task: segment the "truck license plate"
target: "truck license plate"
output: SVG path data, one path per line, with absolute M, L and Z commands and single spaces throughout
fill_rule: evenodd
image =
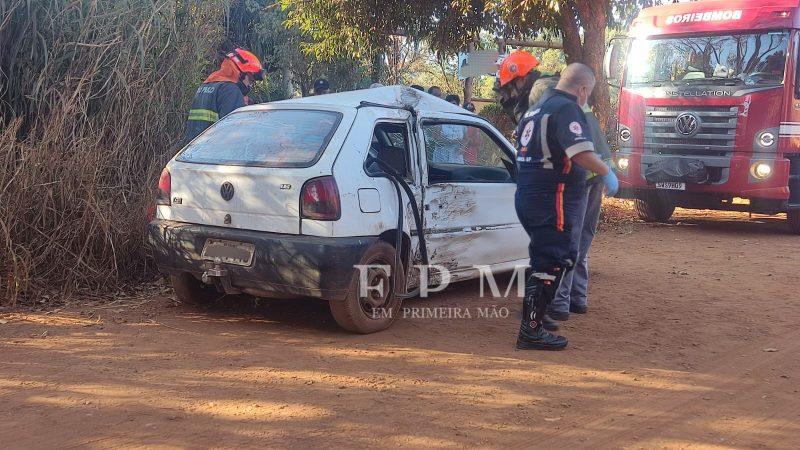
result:
M 224 263 L 243 266 L 251 266 L 254 255 L 254 245 L 250 243 L 245 243 L 215 239 L 207 239 L 204 245 L 201 257 L 205 260 L 219 260 Z
M 675 190 L 679 190 L 686 191 L 686 184 L 683 182 L 660 182 L 656 184 L 656 188 L 659 189 Z

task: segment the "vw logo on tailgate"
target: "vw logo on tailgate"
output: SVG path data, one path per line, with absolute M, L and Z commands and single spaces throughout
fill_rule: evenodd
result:
M 697 134 L 700 129 L 700 119 L 698 115 L 690 112 L 686 112 L 678 115 L 675 122 L 675 129 L 681 136 L 691 137 Z
M 234 186 L 229 182 L 225 182 L 221 185 L 220 190 L 220 192 L 221 196 L 224 200 L 229 201 L 233 198 L 235 190 L 234 191 Z

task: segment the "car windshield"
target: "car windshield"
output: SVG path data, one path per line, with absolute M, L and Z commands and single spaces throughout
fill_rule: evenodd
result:
M 638 39 L 633 42 L 628 58 L 627 86 L 644 85 L 690 85 L 694 84 L 717 85 L 734 85 L 738 84 L 764 86 L 782 84 L 787 50 L 788 32 L 782 31 L 755 34 L 743 34 L 650 39 Z
M 272 110 L 237 112 L 229 115 L 207 130 L 188 145 L 176 160 L 183 162 L 226 165 L 241 165 L 271 167 L 307 167 L 316 162 L 336 129 L 341 119 L 341 113 L 327 111 L 278 109 Z

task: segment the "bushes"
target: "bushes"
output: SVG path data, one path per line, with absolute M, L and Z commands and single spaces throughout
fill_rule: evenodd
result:
M 143 236 L 146 210 L 151 201 L 152 187 L 162 166 L 172 156 L 181 137 L 186 107 L 206 71 L 222 32 L 222 2 L 174 0 L 55 0 L 43 1 L 10 0 L 0 3 L 0 151 L 0 303 L 12 304 L 20 297 L 31 297 L 50 289 L 67 296 L 79 289 L 110 289 L 145 272 Z
M 503 110 L 499 103 L 493 103 L 487 105 L 482 108 L 479 114 L 493 124 L 504 136 L 510 140 L 513 133 L 516 127 L 512 119 Z

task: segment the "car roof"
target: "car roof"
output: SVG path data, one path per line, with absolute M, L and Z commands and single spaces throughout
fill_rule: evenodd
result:
M 315 105 L 358 108 L 364 102 L 402 108 L 413 105 L 417 112 L 441 112 L 463 114 L 471 114 L 466 109 L 429 94 L 407 86 L 396 85 L 337 93 L 291 99 L 269 103 L 270 106 Z M 242 108 L 246 110 L 257 110 L 263 108 L 263 104 Z

